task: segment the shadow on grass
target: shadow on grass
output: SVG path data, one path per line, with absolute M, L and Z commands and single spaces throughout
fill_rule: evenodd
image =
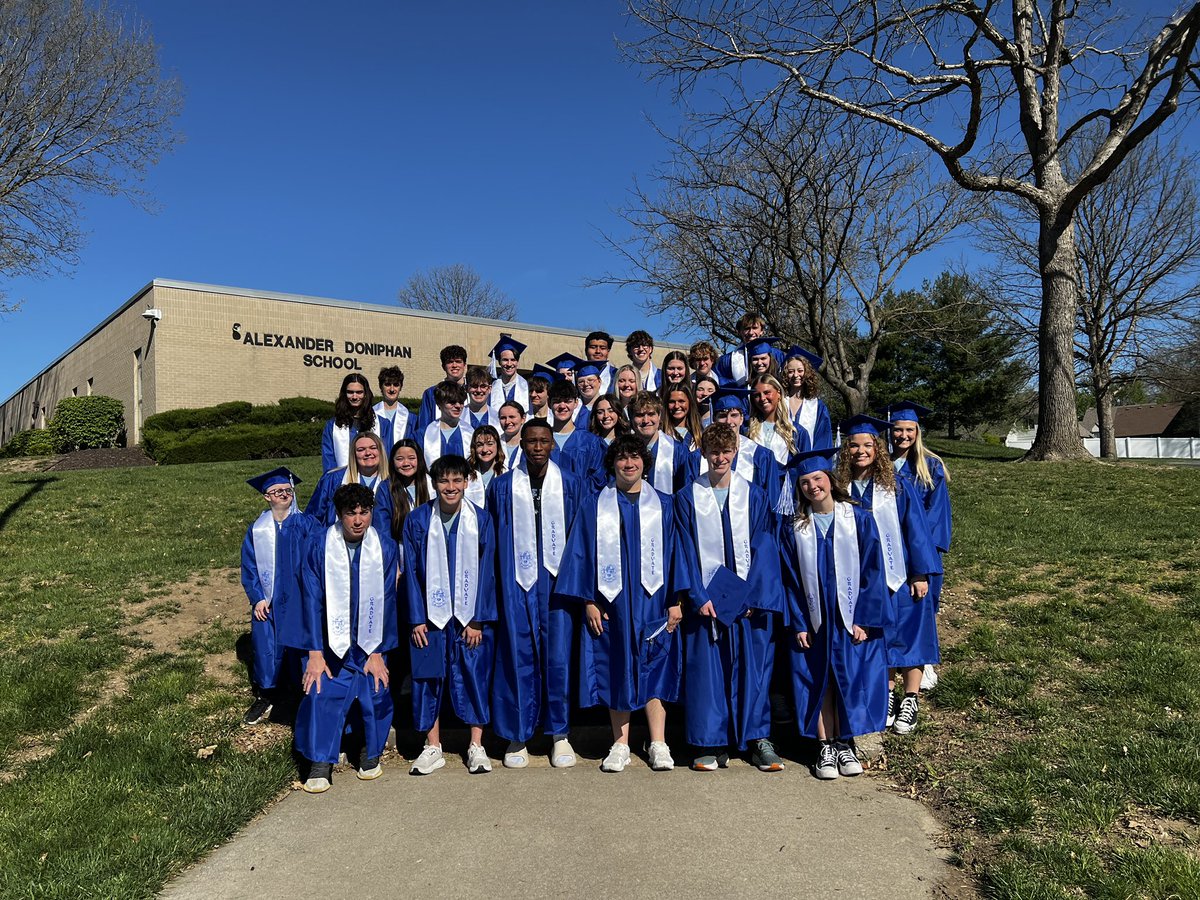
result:
M 17 480 L 11 483 L 29 486 L 23 494 L 9 504 L 0 514 L 0 531 L 4 530 L 12 516 L 28 503 L 49 484 L 58 481 L 56 476 L 42 478 Z

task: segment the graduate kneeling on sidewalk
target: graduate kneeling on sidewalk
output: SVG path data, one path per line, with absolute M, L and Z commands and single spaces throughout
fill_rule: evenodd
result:
M 482 745 L 482 727 L 490 721 L 489 699 L 494 644 L 493 625 L 497 617 L 495 594 L 493 532 L 487 513 L 465 499 L 470 468 L 464 457 L 449 454 L 436 460 L 429 471 L 437 497 L 409 514 L 403 528 L 407 614 L 412 644 L 413 716 L 416 729 L 426 732 L 425 748 L 410 769 L 412 774 L 428 775 L 445 765 L 441 743 L 440 715 L 447 692 L 456 715 L 471 728 L 466 763 L 471 774 L 491 772 L 491 764 Z
M 302 579 L 302 626 L 295 640 L 296 649 L 308 652 L 303 679 L 304 696 L 296 716 L 295 737 L 297 751 L 312 764 L 303 790 L 320 794 L 331 786 L 332 768 L 339 758 L 342 740 L 348 724 L 361 735 L 363 745 L 357 775 L 366 781 L 381 775 L 380 760 L 392 722 L 394 705 L 388 687 L 389 677 L 384 654 L 398 646 L 396 588 L 398 575 L 397 548 L 385 521 L 381 530 L 371 527 L 375 494 L 362 484 L 347 484 L 336 489 L 333 500 L 339 521 L 323 532 L 312 533 Z

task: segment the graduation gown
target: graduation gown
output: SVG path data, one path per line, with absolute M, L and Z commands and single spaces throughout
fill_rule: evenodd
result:
M 839 714 L 840 733 L 827 738 L 844 740 L 885 729 L 888 702 L 887 657 L 883 628 L 886 614 L 887 592 L 878 533 L 870 511 L 840 503 L 835 515 L 851 509 L 856 527 L 860 560 L 859 589 L 854 621 L 867 632 L 867 640 L 855 645 L 843 619 L 833 587 L 838 579 L 833 549 L 833 523 L 825 536 L 817 531 L 817 568 L 822 616 L 820 628 L 814 632 L 802 583 L 792 520 L 785 520 L 781 526 L 780 543 L 782 578 L 787 604 L 786 620 L 793 692 L 798 730 L 802 736 L 816 739 L 825 690 L 832 684 Z M 807 651 L 799 648 L 795 635 L 807 631 L 811 645 Z
M 471 620 L 484 633 L 480 645 L 472 649 L 464 642 L 464 627 L 457 618 L 451 618 L 444 628 L 438 628 L 428 621 L 426 599 L 427 565 L 426 548 L 430 527 L 443 528 L 437 512 L 439 501 L 433 500 L 412 511 L 406 518 L 403 531 L 405 600 L 405 639 L 411 641 L 411 628 L 427 623 L 428 648 L 410 650 L 414 660 L 412 690 L 413 721 L 417 731 L 428 731 L 438 718 L 447 692 L 456 716 L 468 725 L 484 725 L 490 721 L 490 692 L 494 650 L 494 626 L 497 616 L 494 574 L 494 530 L 486 512 L 478 509 L 479 542 L 477 548 L 479 563 L 475 609 Z M 457 536 L 462 514 L 455 519 L 446 538 L 452 600 Z M 415 663 L 418 654 L 441 660 L 441 677 L 422 677 L 423 666 L 430 662 Z
M 596 536 L 599 495 L 595 493 L 584 498 L 571 530 L 557 583 L 557 593 L 584 602 L 593 601 L 607 616 L 602 635 L 596 636 L 581 622 L 579 702 L 581 706 L 602 705 L 614 710 L 629 711 L 643 708 L 651 698 L 671 702 L 678 700 L 683 652 L 677 633 L 657 632 L 666 622 L 668 609 L 674 598 L 670 569 L 675 543 L 675 525 L 671 495 L 658 493 L 662 511 L 664 584 L 650 595 L 641 583 L 641 552 L 640 511 L 638 502 L 617 491 L 616 496 L 620 520 L 620 557 L 622 577 L 620 591 L 610 603 L 598 589 Z M 655 490 L 648 483 L 641 490 Z
M 380 756 L 385 746 L 394 711 L 391 693 L 388 688 L 375 689 L 374 679 L 364 672 L 368 656 L 354 641 L 358 629 L 360 549 L 350 564 L 350 622 L 351 646 L 340 660 L 329 646 L 325 612 L 325 529 L 316 528 L 310 536 L 302 577 L 300 626 L 291 638 L 293 648 L 303 652 L 322 650 L 332 677 L 323 677 L 320 693 L 313 686 L 303 697 L 297 711 L 294 730 L 297 751 L 310 761 L 336 764 L 339 758 L 342 738 L 347 726 L 361 730 L 368 757 Z M 377 530 L 383 556 L 384 611 L 381 642 L 374 652 L 386 656 L 398 643 L 397 603 L 398 551 L 388 528 Z M 356 700 L 361 721 L 347 722 Z
M 772 510 L 776 509 L 785 474 L 780 468 L 771 451 L 756 444 L 744 435 L 739 435 L 739 453 L 733 458 L 732 469 L 737 472 L 742 452 L 750 452 L 754 471 L 750 481 L 766 493 Z M 700 477 L 708 472 L 708 463 L 700 450 L 693 451 L 695 470 Z
M 491 425 L 500 433 L 501 429 L 497 413 L 487 405 L 479 412 L 472 411 L 468 405 L 463 409 L 462 419 L 472 431 L 484 425 Z
M 338 519 L 332 496 L 345 480 L 347 472 L 346 466 L 329 471 L 321 476 L 305 508 L 305 513 L 313 517 L 318 525 L 327 526 L 334 524 Z M 388 481 L 384 479 L 377 479 L 373 489 L 376 501 L 372 516 L 372 525 L 379 530 L 390 530 L 393 505 Z
M 811 433 L 801 424 L 801 415 L 803 407 L 792 416 L 792 423 L 795 430 L 807 434 L 810 444 L 809 449 L 830 449 L 834 447 L 831 420 L 828 408 L 823 400 L 818 397 L 813 399 L 817 405 L 817 414 Z M 783 402 L 789 402 L 790 411 L 790 402 L 785 398 Z
M 765 492 L 751 484 L 749 507 L 751 556 L 746 592 L 752 615 L 739 617 L 729 628 L 697 612 L 709 599 L 703 580 L 698 549 L 695 507 L 690 484 L 674 496 L 677 539 L 673 569 L 675 590 L 687 593 L 683 623 L 685 719 L 686 740 L 696 747 L 711 748 L 733 746 L 743 751 L 751 741 L 770 736 L 769 688 L 774 662 L 774 620 L 783 608 L 773 509 Z M 736 572 L 728 501 L 721 512 L 726 566 Z
M 690 438 L 681 438 L 673 436 L 673 478 L 669 493 L 674 494 L 693 482 L 699 474 L 699 457 L 696 451 L 690 449 Z M 651 483 L 655 483 L 655 468 L 662 443 L 661 437 L 656 437 L 654 444 L 648 447 L 653 464 L 647 472 L 647 478 Z M 663 490 L 662 486 L 655 485 L 659 490 Z
M 607 451 L 607 446 L 602 439 L 587 431 L 582 431 L 576 428 L 568 437 L 560 449 L 556 443 L 550 459 L 564 470 L 572 472 L 588 485 L 593 492 L 599 491 L 608 482 L 604 461 Z
M 459 423 L 453 430 L 447 431 L 442 429 L 439 421 L 432 422 L 422 431 L 416 440 L 420 444 L 427 468 L 431 467 L 436 460 L 442 456 L 449 455 L 457 455 L 466 458 L 470 452 L 472 429 L 465 416 L 460 418 Z M 431 454 L 426 449 L 426 438 L 434 428 L 437 432 L 439 440 L 437 454 Z
M 333 434 L 335 421 L 331 419 L 326 422 L 322 433 L 321 452 L 323 472 L 328 472 L 336 468 L 345 467 L 348 461 L 337 459 Z M 376 416 L 375 433 L 379 435 L 384 447 L 385 454 L 389 454 L 394 444 L 392 428 L 392 423 L 387 419 Z M 347 447 L 347 453 L 352 452 L 353 445 L 359 431 L 355 425 L 351 425 L 349 429 L 349 437 Z
M 950 500 L 944 466 L 939 460 L 927 456 L 926 461 L 934 484 L 928 487 L 921 483 L 910 470 L 907 462 L 896 470 L 898 476 L 910 481 L 921 500 L 934 547 L 941 558 L 950 549 L 952 522 Z M 940 597 L 945 576 L 940 572 L 929 576 L 929 597 L 933 598 L 934 614 L 940 609 Z
M 922 601 L 915 598 L 907 581 L 894 591 L 889 591 L 885 630 L 889 666 L 903 668 L 940 662 L 935 606 L 927 595 Z M 906 570 L 910 579 L 916 575 L 941 574 L 941 562 L 931 540 L 923 506 L 911 480 L 903 477 L 896 477 L 896 498 Z M 874 484 L 871 480 L 864 490 L 852 481 L 851 488 L 854 499 L 859 500 L 865 510 L 873 510 Z
M 748 382 L 750 375 L 749 359 L 745 355 L 746 350 L 736 349 L 721 355 L 714 366 L 713 371 L 723 387 L 744 387 Z M 734 375 L 733 366 L 733 358 L 735 354 L 741 354 L 744 359 L 745 374 L 739 378 Z M 771 348 L 770 353 L 781 370 L 785 360 L 784 353 L 776 348 Z
M 373 408 L 377 416 L 390 422 L 392 433 L 391 439 L 388 443 L 387 452 L 389 456 L 394 443 L 403 439 L 412 438 L 416 431 L 417 414 L 411 411 L 402 403 L 398 403 L 396 408 L 389 412 L 385 409 L 383 401 L 379 401 Z M 397 424 L 399 419 L 403 419 L 402 426 Z
M 582 612 L 574 600 L 553 596 L 556 578 L 544 567 L 541 537 L 537 540 L 538 578 L 527 592 L 519 585 L 512 537 L 513 525 L 512 471 L 494 478 L 488 489 L 487 508 L 496 534 L 496 596 L 499 609 L 492 694 L 492 723 L 497 734 L 510 741 L 528 741 L 540 725 L 547 734 L 564 734 L 568 732 L 570 707 L 578 672 L 578 628 Z M 562 470 L 564 514 L 568 529 L 588 489 L 582 480 L 569 471 Z
M 241 582 L 250 604 L 251 616 L 252 675 L 255 686 L 267 690 L 282 686 L 285 649 L 290 645 L 289 637 L 300 630 L 301 577 L 309 535 L 318 526 L 313 517 L 294 509 L 283 521 L 275 523 L 275 542 L 273 566 L 274 587 L 267 618 L 260 622 L 253 614 L 253 607 L 265 598 L 266 565 L 261 566 L 256 556 L 253 537 L 254 522 L 248 527 L 241 549 Z

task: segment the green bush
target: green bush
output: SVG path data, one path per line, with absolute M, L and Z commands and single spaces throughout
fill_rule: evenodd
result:
M 54 454 L 54 444 L 48 430 L 30 429 L 16 433 L 0 451 L 0 455 L 7 458 L 27 456 L 46 456 Z
M 173 431 L 177 432 L 198 429 L 222 427 L 246 421 L 255 408 L 247 401 L 232 401 L 211 407 L 176 409 L 150 416 L 143 422 L 143 430 Z
M 53 439 L 55 452 L 66 453 L 84 449 L 110 448 L 124 443 L 125 431 L 123 402 L 115 398 L 102 395 L 67 397 L 59 401 L 48 429 Z
M 195 432 L 160 450 L 161 456 L 150 454 L 162 464 L 178 464 L 253 459 L 278 459 L 319 454 L 324 421 L 275 425 L 239 424 L 217 429 Z

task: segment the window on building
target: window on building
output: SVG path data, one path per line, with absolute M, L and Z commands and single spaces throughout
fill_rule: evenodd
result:
M 86 395 L 90 397 L 93 393 L 93 384 L 94 378 L 88 377 L 86 384 Z

